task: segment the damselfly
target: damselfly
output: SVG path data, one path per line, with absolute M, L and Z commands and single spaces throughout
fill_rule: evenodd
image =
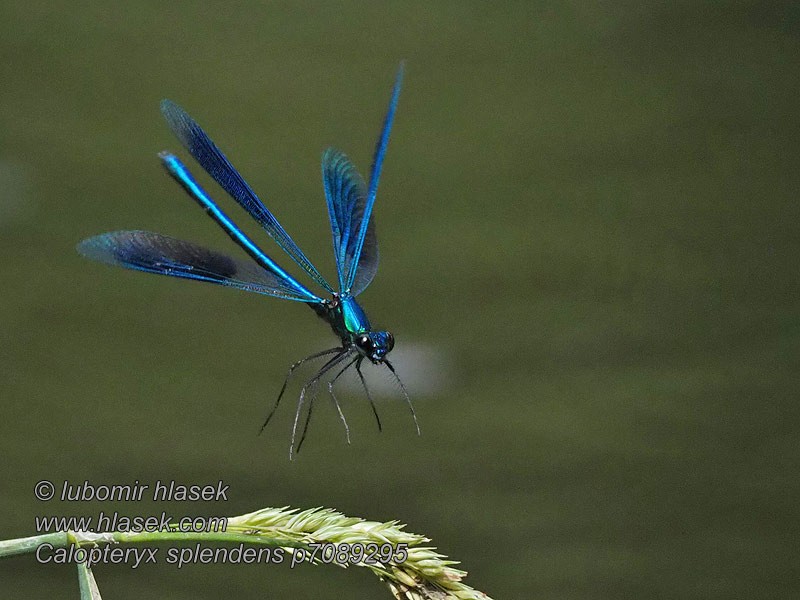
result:
M 215 283 L 244 290 L 306 303 L 329 324 L 341 341 L 341 345 L 321 351 L 296 362 L 289 369 L 274 406 L 265 420 L 262 431 L 276 411 L 293 372 L 306 361 L 327 356 L 326 361 L 302 387 L 293 424 L 289 454 L 299 450 L 307 431 L 319 383 L 328 372 L 335 373 L 328 383 L 328 390 L 350 441 L 349 428 L 333 389 L 334 382 L 353 365 L 365 390 L 380 430 L 381 424 L 376 407 L 361 370 L 365 358 L 377 365 L 385 365 L 397 380 L 410 409 L 419 434 L 416 416 L 408 394 L 387 356 L 395 344 L 391 332 L 373 330 L 365 313 L 355 299 L 372 281 L 378 266 L 378 247 L 372 210 L 401 85 L 404 67 L 401 63 L 394 85 L 389 105 L 375 149 L 368 184 L 364 181 L 347 156 L 330 147 L 322 154 L 322 174 L 333 238 L 334 254 L 338 275 L 338 291 L 326 281 L 205 132 L 182 108 L 167 99 L 162 101 L 161 110 L 170 128 L 186 149 L 223 189 L 247 211 L 324 292 L 318 295 L 296 280 L 258 247 L 217 205 L 175 155 L 165 151 L 159 155 L 166 170 L 205 211 L 249 256 L 252 261 L 235 258 L 193 243 L 146 231 L 121 231 L 102 234 L 82 241 L 77 248 L 86 257 L 106 263 L 147 272 Z M 295 442 L 303 406 L 308 395 L 308 408 L 304 425 L 296 448 Z

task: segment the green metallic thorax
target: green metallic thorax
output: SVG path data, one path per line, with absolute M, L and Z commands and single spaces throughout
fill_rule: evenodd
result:
M 322 318 L 328 322 L 336 335 L 346 344 L 353 342 L 356 335 L 370 332 L 371 328 L 368 318 L 363 310 L 353 297 L 349 297 L 345 299 L 335 298 L 331 302 L 324 304 L 307 303 Z

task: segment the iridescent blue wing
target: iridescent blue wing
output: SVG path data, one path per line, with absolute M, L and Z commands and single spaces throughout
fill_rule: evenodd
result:
M 172 131 L 190 153 L 217 182 L 224 189 L 255 219 L 290 257 L 296 262 L 318 283 L 329 292 L 333 294 L 333 290 L 236 170 L 203 130 L 182 108 L 167 99 L 161 101 L 161 111 Z
M 248 291 L 289 299 L 309 302 L 308 297 L 285 280 L 250 261 L 237 259 L 193 243 L 146 231 L 121 231 L 103 234 L 83 240 L 76 248 L 85 257 L 108 264 L 153 273 L 210 282 Z
M 357 270 L 348 294 L 355 297 L 368 286 L 377 271 L 378 263 L 378 250 L 375 229 L 374 218 L 370 220 L 358 263 L 354 261 L 357 242 L 357 234 L 363 218 L 367 195 L 367 187 L 363 179 L 346 155 L 332 148 L 328 148 L 322 155 L 322 173 L 332 232 L 334 251 L 341 292 L 345 292 L 347 282 L 351 280 L 351 271 Z
M 324 301 L 307 289 L 284 270 L 267 255 L 240 229 L 233 222 L 216 204 L 206 192 L 196 181 L 183 163 L 175 156 L 167 152 L 163 152 L 159 155 L 165 169 L 204 210 L 207 215 L 213 220 L 259 265 L 274 277 L 283 280 L 285 289 L 291 289 L 308 301 L 319 303 Z
M 400 64 L 388 109 L 384 119 L 383 127 L 374 152 L 367 195 L 362 218 L 357 231 L 352 261 L 355 265 L 359 264 L 370 224 L 372 211 L 375 199 L 383 160 L 386 152 L 391 128 L 398 99 L 404 70 L 404 63 Z M 356 268 L 350 268 L 349 279 L 345 281 L 345 285 L 342 290 L 343 294 L 355 295 L 355 279 L 360 269 L 356 265 Z

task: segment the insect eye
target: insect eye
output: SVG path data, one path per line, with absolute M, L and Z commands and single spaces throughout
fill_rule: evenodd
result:
M 394 339 L 393 335 L 389 332 L 386 332 L 386 351 L 388 352 L 392 350 L 394 345 Z
M 357 344 L 360 346 L 365 347 L 371 345 L 369 336 L 365 335 L 362 335 L 357 338 Z

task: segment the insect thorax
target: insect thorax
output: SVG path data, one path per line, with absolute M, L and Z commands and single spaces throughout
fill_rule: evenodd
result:
M 348 345 L 354 343 L 357 335 L 371 332 L 370 323 L 365 313 L 358 303 L 352 297 L 342 300 L 338 295 L 323 303 L 307 303 L 316 312 L 319 317 L 328 322 L 335 334 L 340 337 L 344 345 Z

